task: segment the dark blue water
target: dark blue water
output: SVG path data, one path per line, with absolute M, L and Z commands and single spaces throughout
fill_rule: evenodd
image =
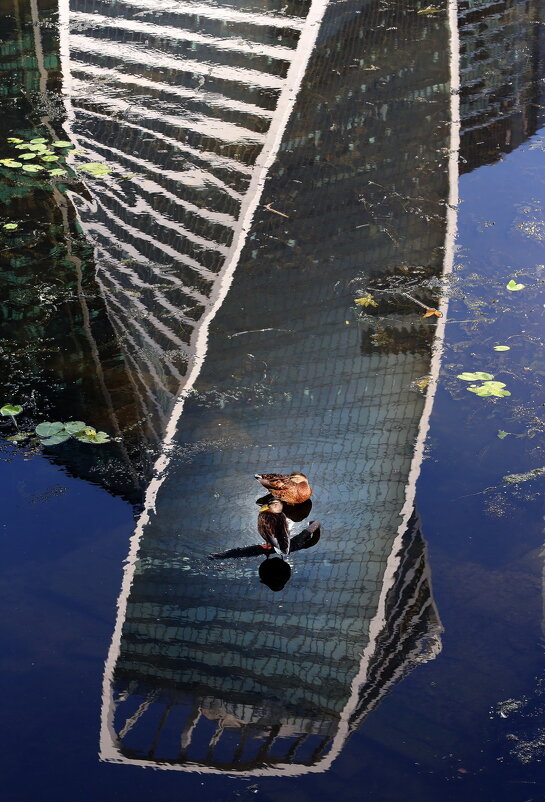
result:
M 273 765 L 274 752 L 245 776 L 238 776 L 231 750 L 241 725 L 226 728 L 227 745 L 188 771 L 177 771 L 153 751 L 160 704 L 196 700 L 204 714 L 194 738 L 195 750 L 213 739 L 215 722 L 205 701 L 212 681 L 196 658 L 192 683 L 168 685 L 159 674 L 169 641 L 162 629 L 166 613 L 144 619 L 146 650 L 131 678 L 126 634 L 116 658 L 116 688 L 132 712 L 153 688 L 160 695 L 154 721 L 134 728 L 131 759 L 149 766 L 99 759 L 100 721 L 112 687 L 103 685 L 129 547 L 176 393 L 176 374 L 191 370 L 201 312 L 190 306 L 211 278 L 205 272 L 191 283 L 183 265 L 175 271 L 165 245 L 224 274 L 197 237 L 229 245 L 224 216 L 233 212 L 224 187 L 197 180 L 197 168 L 154 191 L 122 184 L 71 185 L 80 217 L 43 183 L 19 193 L 20 179 L 4 178 L 7 218 L 19 220 L 21 240 L 6 242 L 1 363 L 5 401 L 24 404 L 21 429 L 43 420 L 83 419 L 119 438 L 107 447 L 71 443 L 52 449 L 3 442 L 0 464 L 4 514 L 4 624 L 2 658 L 4 682 L 3 797 L 7 800 L 171 800 L 175 795 L 200 800 L 469 800 L 536 802 L 545 798 L 543 619 L 543 476 L 523 477 L 545 465 L 544 341 L 545 129 L 540 129 L 540 8 L 512 4 L 490 18 L 459 9 L 463 70 L 482 70 L 478 87 L 462 74 L 462 140 L 454 272 L 440 284 L 446 221 L 449 115 L 448 66 L 439 54 L 449 43 L 445 19 L 393 6 L 385 23 L 373 4 L 355 45 L 350 30 L 363 9 L 329 7 L 313 65 L 262 199 L 295 218 L 289 221 L 258 208 L 233 283 L 212 324 L 204 363 L 180 418 L 157 515 L 143 531 L 140 558 L 121 625 L 138 624 L 131 603 L 181 603 L 187 588 L 222 611 L 248 597 L 255 615 L 263 608 L 311 622 L 344 587 L 351 545 L 365 567 L 379 560 L 368 544 L 394 539 L 399 507 L 365 500 L 377 480 L 405 487 L 424 399 L 409 383 L 428 371 L 433 349 L 442 348 L 434 326 L 406 296 L 375 294 L 380 307 L 365 317 L 352 303 L 365 286 L 402 286 L 430 306 L 449 296 L 439 376 L 414 503 L 423 542 L 398 568 L 394 610 L 406 611 L 380 652 L 374 691 L 328 770 L 265 777 L 257 769 Z M 292 579 L 280 595 L 259 584 L 256 561 L 208 564 L 205 553 L 252 542 L 257 490 L 250 475 L 270 447 L 277 462 L 308 459 L 315 490 L 313 513 L 323 520 L 322 540 L 315 549 L 291 555 Z M 4 54 L 5 134 L 65 132 L 58 63 L 50 62 L 45 94 L 30 63 L 25 94 L 24 72 L 12 73 L 10 41 L 35 54 L 27 9 L 9 10 Z M 113 106 L 89 105 L 88 88 L 72 87 L 74 105 L 128 124 L 120 135 L 76 116 L 75 129 L 107 151 L 138 125 L 172 138 L 168 120 L 112 114 L 118 77 L 101 76 Z M 399 78 L 409 56 L 416 78 L 402 82 L 362 77 L 372 112 L 362 125 L 355 121 L 348 64 L 360 58 L 361 42 Z M 488 371 L 512 393 L 506 398 L 479 398 L 456 376 L 464 371 Z M 376 447 L 370 422 L 358 429 L 346 410 L 370 409 L 386 432 L 393 422 L 388 410 L 409 408 L 412 416 L 392 415 L 398 437 Z M 270 89 L 239 90 L 212 72 L 206 91 L 265 108 Z M 195 118 L 187 112 L 196 166 L 212 150 L 251 165 L 249 152 L 196 138 Z M 435 652 L 426 651 L 414 621 L 432 600 Z M 256 706 L 254 695 L 228 696 L 238 673 L 227 669 L 218 694 L 224 704 Z M 43 48 L 56 52 L 57 11 L 43 7 Z M 412 571 L 423 563 L 429 579 L 414 602 L 403 595 Z M 325 681 L 307 684 L 327 698 L 337 677 L 334 661 L 323 659 Z M 246 181 L 218 161 L 210 173 L 245 193 Z M 272 682 L 262 704 L 289 708 L 289 693 Z M 151 160 L 143 137 L 114 158 Z M 432 101 L 412 103 L 426 76 L 438 89 Z M 297 137 L 317 129 L 324 115 L 329 125 L 299 154 Z M 179 656 L 192 653 L 198 630 L 178 640 Z M 337 34 L 345 49 L 332 80 L 331 59 Z M 393 354 L 392 384 L 374 379 Z M 347 667 L 360 642 L 340 639 Z M 158 22 L 187 29 L 188 21 L 173 12 Z M 182 328 L 165 303 L 198 321 Z M 308 722 L 319 717 L 307 702 L 293 713 Z M 271 654 L 254 650 L 266 683 Z M 192 571 L 173 570 L 173 555 L 191 560 Z M 225 35 L 207 16 L 198 32 Z M 138 192 L 155 206 L 155 216 L 138 206 Z M 155 50 L 162 57 L 174 48 L 168 36 Z M 84 63 L 82 41 L 74 44 L 73 62 Z M 112 69 L 103 54 L 89 69 Z M 512 58 L 501 49 L 502 32 L 514 49 Z M 236 506 L 216 521 L 226 497 Z M 164 291 L 170 274 L 186 283 Z M 512 278 L 526 286 L 516 293 L 505 288 Z M 165 560 L 147 575 L 144 560 Z M 228 111 L 238 125 L 249 109 Z M 216 775 L 205 770 L 215 760 L 225 764 Z M 281 330 L 263 342 L 259 328 Z M 391 27 L 395 45 L 380 37 Z M 507 88 L 491 76 L 495 65 Z M 130 41 L 141 49 L 140 28 Z M 405 642 L 399 664 L 391 657 Z M 7 418 L 3 437 L 15 431 Z M 161 94 L 161 115 L 170 110 Z

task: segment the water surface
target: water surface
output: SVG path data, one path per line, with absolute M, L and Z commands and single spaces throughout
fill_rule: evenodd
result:
M 165 799 L 180 793 L 203 799 L 438 799 L 540 800 L 542 796 L 542 477 L 523 475 L 542 466 L 542 202 L 541 6 L 537 3 L 438 7 L 384 3 L 222 4 L 84 3 L 6 7 L 2 53 L 3 137 L 67 139 L 76 145 L 69 176 L 51 179 L 2 167 L 6 215 L 20 226 L 4 233 L 2 369 L 5 401 L 24 404 L 21 429 L 45 420 L 83 420 L 116 438 L 106 446 L 3 441 L 1 467 L 5 491 L 7 560 L 3 586 L 10 612 L 4 637 L 4 673 L 8 681 L 5 777 L 10 799 L 64 798 Z M 289 557 L 290 578 L 277 592 L 259 580 L 263 556 L 210 561 L 209 554 L 256 543 L 257 471 L 308 472 L 314 487 L 312 510 L 303 511 L 292 532 L 319 518 L 321 539 Z M 503 399 L 478 398 L 457 374 L 487 370 L 512 393 Z M 98 179 L 81 170 L 89 162 L 106 163 L 112 172 Z M 354 300 L 369 292 L 377 305 L 358 308 Z M 511 278 L 526 286 L 517 293 L 505 289 Z M 423 318 L 423 306 L 444 312 Z

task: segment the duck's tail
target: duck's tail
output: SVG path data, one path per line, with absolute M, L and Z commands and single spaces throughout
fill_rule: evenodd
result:
M 278 538 L 274 538 L 274 542 L 273 546 L 277 554 L 284 556 L 288 556 L 290 552 L 290 540 L 288 532 L 282 534 Z

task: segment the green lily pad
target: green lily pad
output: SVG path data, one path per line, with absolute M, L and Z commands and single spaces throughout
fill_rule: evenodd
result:
M 64 424 L 61 422 L 45 422 L 38 424 L 35 429 L 36 434 L 42 437 L 50 437 L 64 431 Z
M 499 352 L 511 350 L 509 346 L 501 345 L 496 345 L 498 346 L 494 346 L 494 350 Z
M 48 150 L 47 149 L 45 145 L 41 144 L 33 144 L 29 145 L 29 150 L 30 150 L 37 153 L 43 153 Z
M 95 163 L 91 162 L 86 164 L 79 167 L 80 170 L 88 173 L 96 177 L 100 177 L 108 174 L 112 171 L 104 164 L 100 163 Z
M 506 286 L 506 290 L 507 289 L 511 291 L 519 291 L 525 288 L 526 285 L 519 283 L 515 282 L 512 278 Z
M 48 170 L 49 175 L 54 176 L 68 175 L 66 171 L 60 168 L 55 168 L 51 170 Z
M 63 148 L 70 147 L 74 147 L 74 146 L 71 142 L 67 141 L 60 140 L 52 143 L 52 146 L 55 147 Z
M 18 228 L 18 224 L 14 223 L 5 223 L 7 224 L 3 224 L 3 229 L 8 230 L 15 230 Z
M 47 142 L 47 139 L 42 137 L 40 138 L 35 138 L 30 140 L 30 143 L 33 144 L 41 144 Z
M 8 137 L 7 140 L 8 143 L 15 144 L 21 143 L 24 141 L 20 139 L 15 137 Z
M 76 435 L 75 435 L 77 440 L 84 443 L 99 444 L 105 443 L 110 441 L 110 438 L 108 434 L 102 431 L 97 431 L 90 427 L 88 427 L 82 432 Z
M 5 439 L 9 442 L 19 442 L 24 440 L 31 436 L 32 432 L 17 432 L 17 433 L 10 436 Z
M 490 396 L 501 397 L 509 396 L 512 394 L 508 391 L 503 389 L 505 384 L 498 382 L 487 382 L 479 386 L 473 385 L 467 388 L 468 391 L 472 392 L 480 397 L 492 397 Z
M 4 416 L 15 416 L 21 413 L 24 408 L 20 405 L 6 404 L 0 408 L 0 414 Z
M 24 164 L 26 165 L 22 165 L 22 169 L 26 172 L 32 173 L 36 173 L 42 170 L 43 168 L 41 165 L 37 164 Z
M 71 421 L 64 424 L 64 428 L 70 435 L 74 435 L 86 429 L 86 425 L 85 422 L 79 421 Z
M 30 144 L 26 143 L 22 143 L 15 146 L 16 149 L 21 150 L 30 149 L 32 146 Z
M 42 440 L 42 444 L 48 446 L 56 445 L 60 443 L 64 442 L 70 438 L 70 435 L 63 431 L 58 434 L 53 435 Z
M 22 163 L 18 161 L 10 159 L 2 159 L 4 160 L 0 160 L 0 164 L 1 164 L 6 167 L 11 168 L 17 168 L 22 166 Z
M 51 162 L 58 161 L 59 157 L 55 155 L 43 155 L 41 157 L 44 162 Z
M 37 158 L 36 157 L 36 153 L 25 153 L 21 155 L 20 154 L 19 158 L 26 161 Z
M 493 375 L 485 372 L 476 372 L 472 373 L 468 372 L 464 372 L 456 376 L 458 378 L 467 381 L 487 380 L 491 380 L 495 377 Z

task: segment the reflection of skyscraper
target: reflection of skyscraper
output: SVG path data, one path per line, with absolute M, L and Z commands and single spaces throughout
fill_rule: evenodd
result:
M 439 652 L 441 628 L 431 594 L 425 548 L 415 515 L 396 554 L 394 581 L 387 594 L 382 621 L 377 620 L 372 649 L 363 659 L 362 691 L 349 698 L 339 722 L 339 699 L 346 698 L 347 678 L 332 633 L 310 629 L 305 619 L 292 614 L 293 622 L 271 639 L 271 625 L 261 609 L 261 633 L 255 632 L 256 612 L 239 604 L 241 628 L 235 640 L 224 637 L 214 652 L 209 637 L 213 633 L 204 613 L 200 622 L 177 617 L 173 609 L 166 631 L 164 617 L 157 627 L 158 606 L 148 600 L 155 595 L 153 583 L 164 581 L 165 569 L 148 570 L 136 580 L 131 598 L 131 623 L 126 627 L 122 656 L 116 667 L 115 682 L 117 697 L 114 726 L 118 737 L 116 757 L 213 770 L 230 770 L 240 772 L 287 770 L 292 774 L 314 768 L 321 770 L 338 753 L 348 735 L 380 701 L 392 686 L 419 662 L 427 661 Z M 177 602 L 179 610 L 199 596 L 203 575 L 181 572 L 181 584 L 172 565 L 167 574 L 178 587 Z M 282 683 L 273 697 L 262 694 L 268 679 L 261 671 L 269 664 L 282 665 Z M 225 673 L 240 661 L 240 649 L 247 640 L 244 683 Z M 316 667 L 310 652 L 323 649 L 320 684 L 310 676 Z M 200 638 L 188 638 L 188 627 L 200 628 Z M 180 646 L 185 642 L 193 647 L 186 652 Z
M 428 279 L 439 275 L 443 267 L 449 178 L 446 170 L 450 116 L 448 28 L 440 21 L 401 6 L 384 10 L 372 2 L 363 9 L 349 4 L 329 6 L 295 108 L 264 194 L 265 209 L 257 215 L 230 290 L 211 327 L 207 355 L 170 446 L 170 467 L 138 534 L 138 557 L 127 572 L 117 625 L 105 676 L 101 753 L 104 759 L 191 769 L 264 771 L 272 761 L 278 771 L 324 770 L 339 752 L 350 730 L 412 665 L 437 653 L 439 627 L 426 576 L 422 543 L 416 529 L 406 536 L 429 405 L 411 383 L 430 372 L 430 353 L 422 337 L 417 347 L 390 348 L 384 337 L 367 342 L 380 325 L 387 333 L 399 326 L 434 329 L 410 307 L 382 304 L 375 319 L 361 324 L 353 318 L 354 281 L 363 271 L 373 282 L 420 269 Z M 206 554 L 255 538 L 255 516 L 250 477 L 257 470 L 298 468 L 310 473 L 315 490 L 316 516 L 323 520 L 324 533 L 318 547 L 293 557 L 294 575 L 278 597 L 256 581 L 256 565 L 236 561 L 210 564 Z
M 88 152 L 90 160 L 106 160 L 116 171 L 117 179 L 91 183 L 92 205 L 74 198 L 85 229 L 96 245 L 98 273 L 113 324 L 123 344 L 135 389 L 141 395 L 144 411 L 154 423 L 160 440 L 175 397 L 192 372 L 203 346 L 200 325 L 224 290 L 222 284 L 238 256 L 250 210 L 257 202 L 256 191 L 275 150 L 301 76 L 323 3 L 315 3 L 307 18 L 306 7 L 286 13 L 271 9 L 258 13 L 232 8 L 181 4 L 175 9 L 157 10 L 145 2 L 126 2 L 113 6 L 98 2 L 62 4 L 63 62 L 71 133 Z
M 503 153 L 509 152 L 526 140 L 544 123 L 544 113 L 542 79 L 545 73 L 542 7 L 539 2 L 518 3 L 513 0 L 494 2 L 480 1 L 460 4 L 459 18 L 461 53 L 461 113 L 462 129 L 460 170 L 466 172 L 485 163 L 493 162 Z

